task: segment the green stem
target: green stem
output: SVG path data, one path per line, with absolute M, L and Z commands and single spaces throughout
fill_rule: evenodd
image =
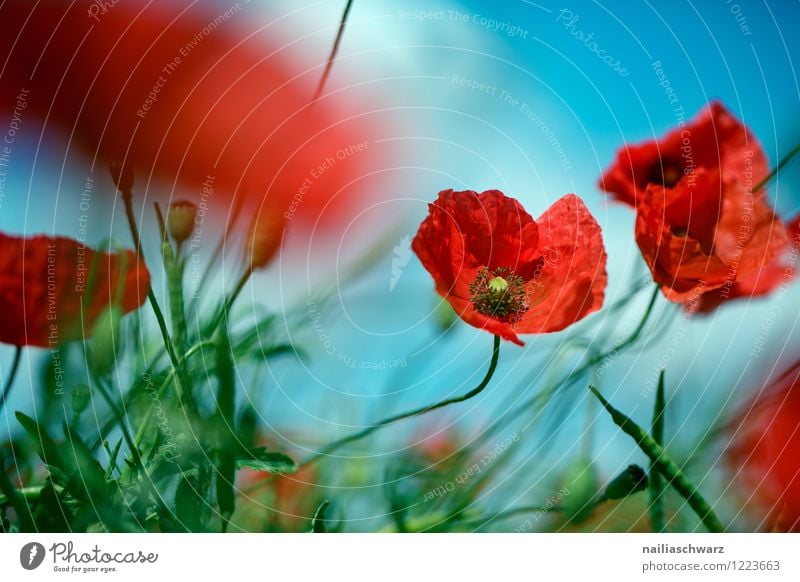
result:
M 544 406 L 558 389 L 568 387 L 572 385 L 585 375 L 588 371 L 608 357 L 615 353 L 619 354 L 638 341 L 652 314 L 657 299 L 660 293 L 660 288 L 656 284 L 646 310 L 636 328 L 626 339 L 617 346 L 607 351 L 595 355 L 588 359 L 582 366 L 558 380 L 550 389 L 537 393 L 517 407 L 500 415 L 490 428 L 485 431 L 484 435 L 489 436 L 498 428 L 507 426 L 523 413 L 530 410 L 534 407 Z
M 214 334 L 223 321 L 228 319 L 229 311 L 253 273 L 252 267 L 248 267 L 238 281 L 234 289 L 225 302 L 221 310 L 210 324 L 209 331 Z
M 13 360 L 11 365 L 11 369 L 0 396 L 0 411 L 2 411 L 12 387 L 19 368 L 22 352 L 22 346 L 16 346 Z
M 766 186 L 779 172 L 785 166 L 800 152 L 800 144 L 798 144 L 778 163 L 772 171 L 753 188 L 752 192 L 757 192 Z
M 35 502 L 39 500 L 44 486 L 30 486 L 32 487 L 14 488 L 14 491 L 17 496 L 29 502 Z M 0 496 L 0 507 L 7 505 L 13 505 L 13 500 L 4 494 Z M 62 490 L 59 486 L 53 485 L 54 489 L 58 492 Z
M 470 391 L 462 395 L 446 399 L 436 403 L 389 417 L 354 434 L 333 442 L 308 459 L 301 463 L 301 466 L 306 466 L 314 463 L 345 445 L 362 439 L 381 428 L 402 420 L 425 414 L 452 404 L 463 402 L 476 396 L 486 388 L 495 372 L 499 357 L 500 337 L 495 334 L 491 359 L 488 370 L 480 383 Z
M 169 296 L 170 317 L 172 325 L 172 340 L 177 352 L 182 353 L 185 349 L 187 331 L 183 292 L 183 275 L 181 249 L 181 244 L 177 245 L 177 250 L 173 250 L 172 244 L 170 243 L 164 217 L 159 204 L 155 202 L 154 206 L 162 238 L 162 256 L 166 270 Z
M 170 338 L 163 312 L 160 307 L 152 287 L 148 291 L 148 299 L 157 321 L 165 347 L 173 367 L 177 373 L 177 379 L 178 391 L 183 401 L 190 396 L 186 389 L 185 378 L 180 372 L 179 362 L 172 342 Z M 128 224 L 137 254 L 144 258 L 141 242 L 132 204 L 132 191 L 120 191 Z
M 461 525 L 469 526 L 476 525 L 484 525 L 491 521 L 497 521 L 506 519 L 520 515 L 524 515 L 530 513 L 535 514 L 539 513 L 544 514 L 555 511 L 559 511 L 562 509 L 554 505 L 550 507 L 542 506 L 525 506 L 523 507 L 513 508 L 496 514 L 463 522 Z
M 720 533 L 724 531 L 724 527 L 709 504 L 659 444 L 645 431 L 631 419 L 614 408 L 600 393 L 593 385 L 588 387 L 609 413 L 614 423 L 635 440 L 639 447 L 648 457 L 652 463 L 676 491 L 682 495 L 689 505 L 700 518 L 708 530 L 713 533 Z
M 648 481 L 650 501 L 648 508 L 651 520 L 651 525 L 654 532 L 661 533 L 665 531 L 664 502 L 665 484 L 660 472 L 651 460 L 648 476 Z M 651 427 L 652 438 L 657 444 L 663 447 L 664 441 L 664 417 L 666 405 L 665 401 L 664 370 L 662 370 L 659 377 Z
M 153 407 L 148 407 L 142 420 L 134 440 L 134 442 L 138 447 L 149 429 L 149 424 L 153 414 Z M 186 351 L 181 361 L 181 365 L 185 366 L 192 356 L 206 347 L 215 347 L 217 343 L 213 340 L 205 340 L 196 344 Z M 176 371 L 172 368 L 156 391 L 157 398 L 162 398 L 167 388 L 173 380 Z
M 349 14 L 354 0 L 348 0 L 341 18 L 337 34 L 331 52 L 327 61 L 325 69 L 322 76 L 313 100 L 316 101 L 321 95 L 332 68 L 334 62 L 336 58 L 341 42 Z

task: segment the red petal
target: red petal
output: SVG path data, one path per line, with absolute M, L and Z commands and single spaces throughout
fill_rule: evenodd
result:
M 576 322 L 602 307 L 607 280 L 606 265 L 607 258 L 602 239 L 601 229 L 580 198 L 573 194 L 569 194 L 556 201 L 538 220 L 540 239 L 539 251 L 544 259 L 539 273 L 528 284 L 531 307 L 514 329 L 517 333 L 539 333 L 559 331 Z
M 616 200 L 634 206 L 649 184 L 662 184 L 660 177 L 663 168 L 673 166 L 680 171 L 719 168 L 724 179 L 737 178 L 755 185 L 769 173 L 768 159 L 751 131 L 730 113 L 720 101 L 711 101 L 696 117 L 693 121 L 668 133 L 661 140 L 650 140 L 637 145 L 627 145 L 620 149 L 615 160 L 599 182 L 600 188 L 612 194 Z

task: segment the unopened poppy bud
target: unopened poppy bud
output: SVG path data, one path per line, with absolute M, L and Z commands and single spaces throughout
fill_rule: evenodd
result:
M 114 306 L 108 306 L 99 316 L 94 326 L 92 335 L 93 339 L 91 363 L 94 370 L 100 376 L 106 375 L 114 368 L 116 361 L 116 354 L 120 345 L 120 322 L 122 315 L 121 308 Z
M 251 268 L 255 270 L 267 266 L 281 246 L 286 225 L 283 217 L 278 214 L 265 214 L 256 220 L 251 230 L 247 243 L 247 251 L 249 255 Z
M 121 162 L 113 162 L 109 164 L 109 169 L 113 181 L 118 190 L 123 193 L 129 193 L 132 191 L 134 183 L 134 173 L 130 164 L 123 165 Z
M 167 220 L 167 227 L 170 235 L 176 243 L 181 244 L 191 236 L 194 226 L 197 211 L 197 207 L 194 203 L 184 200 L 179 200 L 171 204 L 168 211 Z
M 613 500 L 622 499 L 646 488 L 648 483 L 647 476 L 644 470 L 638 465 L 632 464 L 610 482 L 600 500 Z
M 588 459 L 580 459 L 571 466 L 564 474 L 562 488 L 568 493 L 561 505 L 565 516 L 571 521 L 577 523 L 583 521 L 588 518 L 594 508 L 595 500 L 598 490 L 598 482 L 596 470 L 593 464 Z
M 88 406 L 91 400 L 91 392 L 89 386 L 84 384 L 80 384 L 73 387 L 71 393 L 71 405 L 73 413 L 76 416 L 80 415 Z
M 434 312 L 435 320 L 438 326 L 442 331 L 447 332 L 453 327 L 457 320 L 458 316 L 450 304 L 446 301 L 442 300 L 439 303 Z

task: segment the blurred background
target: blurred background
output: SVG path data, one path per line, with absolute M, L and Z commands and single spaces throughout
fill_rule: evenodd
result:
M 435 479 L 403 498 L 403 490 L 427 472 L 442 470 L 457 451 L 468 451 L 474 464 L 499 446 L 504 458 L 467 503 L 489 514 L 542 503 L 562 489 L 566 472 L 580 459 L 590 459 L 600 482 L 606 482 L 632 462 L 645 466 L 647 460 L 589 399 L 583 382 L 545 398 L 549 384 L 574 369 L 589 350 L 609 348 L 634 332 L 650 296 L 647 272 L 633 238 L 633 212 L 604 198 L 596 182 L 622 144 L 657 138 L 717 97 L 756 134 L 773 165 L 800 141 L 800 86 L 794 65 L 800 46 L 792 27 L 800 15 L 797 2 L 492 2 L 354 0 L 336 62 L 316 108 L 321 132 L 343 130 L 328 142 L 297 143 L 298 152 L 313 148 L 286 180 L 285 212 L 297 199 L 305 215 L 289 221 L 286 244 L 272 267 L 253 278 L 236 307 L 242 319 L 266 312 L 280 314 L 264 343 L 282 342 L 294 348 L 257 369 L 242 365 L 237 371 L 266 438 L 301 458 L 327 443 L 391 414 L 469 390 L 483 375 L 491 347 L 490 335 L 459 322 L 452 325 L 430 278 L 410 251 L 410 239 L 440 189 L 498 189 L 518 199 L 535 218 L 566 192 L 581 196 L 601 225 L 609 257 L 607 306 L 642 288 L 621 312 L 604 309 L 564 333 L 525 337 L 525 347 L 503 344 L 497 373 L 489 389 L 473 400 L 385 429 L 371 439 L 345 449 L 315 472 L 289 478 L 298 488 L 313 482 L 315 498 L 329 498 L 347 531 L 373 531 L 390 524 L 397 496 L 405 512 L 425 513 L 424 493 L 449 482 Z M 797 303 L 800 293 L 795 284 L 784 294 L 726 305 L 709 315 L 689 318 L 659 297 L 645 343 L 607 362 L 592 380 L 616 406 L 647 425 L 658 371 L 666 368 L 668 449 L 682 461 L 723 515 L 744 530 L 748 527 L 721 457 L 727 441 L 715 432 L 745 400 L 800 356 Z M 75 139 L 74 125 L 57 122 L 43 106 L 26 110 L 15 133 L 0 195 L 0 231 L 19 234 L 56 233 L 79 238 L 87 178 L 92 181 L 87 241 L 95 246 L 110 237 L 130 246 L 101 143 Z M 336 35 L 345 2 L 336 0 L 241 2 L 207 1 L 192 7 L 194 22 L 212 22 L 231 11 L 209 34 L 236 37 L 252 51 L 290 62 L 287 85 L 311 99 Z M 153 200 L 199 199 L 198 184 L 165 171 L 141 172 L 136 174 L 147 256 L 157 257 L 158 243 L 150 206 Z M 238 194 L 259 213 L 261 184 L 247 188 L 237 181 L 216 183 L 197 257 L 205 261 L 224 232 Z M 0 440 L 17 431 L 10 410 L 32 410 L 41 399 L 43 350 L 25 350 L 19 383 L 0 420 Z M 231 286 L 239 271 L 243 234 L 229 229 L 223 261 L 201 292 L 204 297 Z M 778 213 L 786 219 L 800 210 L 800 165 L 783 170 L 769 191 Z M 0 115 L 0 135 L 13 126 L 13 98 L 19 91 L 1 72 L 5 109 Z M 594 516 L 587 529 L 636 529 L 620 508 L 622 517 Z M 471 529 L 525 530 L 526 516 L 514 516 Z M 323 182 L 329 157 L 339 172 L 334 191 Z M 111 7 L 90 24 L 98 30 L 128 2 Z M 6 370 L 13 350 L 0 347 L 0 370 Z M 151 135 L 175 133 L 161 118 Z M 313 188 L 295 197 L 310 175 Z M 768 343 L 762 352 L 753 351 L 760 337 Z M 243 120 L 256 135 L 258 120 Z M 191 35 L 176 39 L 179 47 L 193 40 Z M 676 528 L 695 528 L 691 519 Z

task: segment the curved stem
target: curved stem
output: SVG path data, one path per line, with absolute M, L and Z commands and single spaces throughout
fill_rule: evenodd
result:
M 21 360 L 22 350 L 21 346 L 16 346 L 16 348 L 13 361 L 12 360 L 11 370 L 3 388 L 2 394 L 0 394 L 0 412 L 2 410 L 13 385 L 19 366 Z
M 641 320 L 633 332 L 617 346 L 593 356 L 576 370 L 561 378 L 552 388 L 534 395 L 516 408 L 498 417 L 492 427 L 506 426 L 524 412 L 539 404 L 541 400 L 547 401 L 559 388 L 571 386 L 587 373 L 590 369 L 615 353 L 620 353 L 638 341 L 652 314 L 660 289 L 656 286 Z
M 333 442 L 308 459 L 301 463 L 301 466 L 309 465 L 332 453 L 347 444 L 364 438 L 381 428 L 405 419 L 421 415 L 452 404 L 462 402 L 472 398 L 484 390 L 493 376 L 496 369 L 499 357 L 500 337 L 495 334 L 491 360 L 485 376 L 477 386 L 463 395 L 449 398 L 430 405 L 392 416 L 349 436 Z

